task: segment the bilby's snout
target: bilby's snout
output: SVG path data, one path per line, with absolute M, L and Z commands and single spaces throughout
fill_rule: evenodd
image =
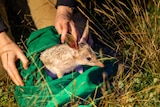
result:
M 97 67 L 98 66 L 102 68 L 104 68 L 104 64 L 102 62 L 98 61 L 97 63 Z

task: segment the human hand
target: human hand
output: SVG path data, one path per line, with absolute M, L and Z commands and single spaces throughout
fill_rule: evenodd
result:
M 28 60 L 24 54 L 23 53 L 21 49 L 9 38 L 5 32 L 1 32 L 0 35 L 0 55 L 2 62 L 4 68 L 14 83 L 17 85 L 23 86 L 24 84 L 22 80 L 16 67 L 15 62 L 19 59 L 21 60 L 23 65 L 24 69 L 27 69 L 28 65 Z
M 73 9 L 67 6 L 58 6 L 56 16 L 55 23 L 55 27 L 57 30 L 60 35 L 61 33 L 61 43 L 65 43 L 64 42 L 66 38 L 68 32 L 69 33 L 74 36 L 74 40 L 75 48 L 77 48 L 77 40 L 79 39 L 80 35 L 75 25 L 73 19 L 72 21 L 72 17 Z

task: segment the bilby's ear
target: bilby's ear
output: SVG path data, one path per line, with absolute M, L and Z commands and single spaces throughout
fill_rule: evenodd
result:
M 77 42 L 74 37 L 74 36 L 68 33 L 67 33 L 65 41 L 71 48 L 73 48 L 77 49 Z
M 79 43 L 86 43 L 88 39 L 89 33 L 89 21 L 87 19 L 86 24 L 86 26 L 85 27 L 81 38 L 80 39 Z
M 82 48 L 88 44 L 86 43 L 78 43 L 79 48 Z
M 86 45 L 86 43 L 78 43 L 79 46 L 82 47 Z

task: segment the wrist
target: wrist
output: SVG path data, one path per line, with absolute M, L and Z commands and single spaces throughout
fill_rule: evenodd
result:
M 8 30 L 8 29 L 1 17 L 0 18 L 0 33 Z
M 73 12 L 73 8 L 66 6 L 58 6 L 57 10 L 56 17 L 63 16 L 70 18 L 72 18 Z
M 75 6 L 75 0 L 57 0 L 56 4 L 56 8 L 59 6 L 66 6 L 74 8 Z
M 12 41 L 8 36 L 6 32 L 0 32 L 0 47 L 2 47 L 6 44 L 13 42 Z

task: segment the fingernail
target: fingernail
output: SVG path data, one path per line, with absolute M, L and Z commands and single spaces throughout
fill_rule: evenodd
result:
M 64 43 L 63 39 L 62 41 L 61 39 L 61 43 Z
M 23 69 L 27 70 L 28 68 L 28 66 Z
M 24 86 L 24 83 L 21 83 L 20 86 Z

